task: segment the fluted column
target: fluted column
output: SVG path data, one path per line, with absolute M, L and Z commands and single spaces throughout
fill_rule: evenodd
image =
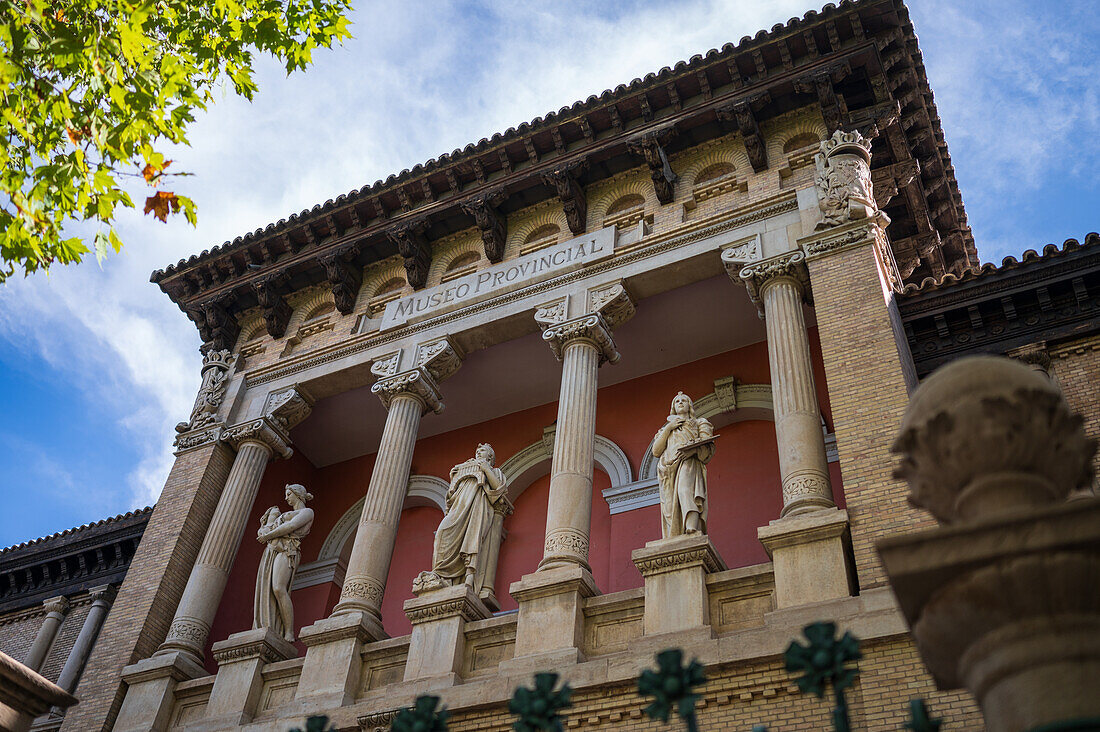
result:
M 292 452 L 284 435 L 265 417 L 226 429 L 222 438 L 237 447 L 237 454 L 179 604 L 166 639 L 157 651 L 158 655 L 180 650 L 201 664 L 204 648 L 234 560 L 246 527 L 246 523 L 268 460 L 276 453 L 287 458 Z
M 403 503 L 407 488 L 412 458 L 421 417 L 429 408 L 438 411 L 442 408 L 441 396 L 433 379 L 426 371 L 415 369 L 377 382 L 372 388 L 388 408 L 388 414 L 349 561 L 340 599 L 333 612 L 333 616 L 364 612 L 381 622 L 381 606 Z
M 740 269 L 737 276 L 745 284 L 761 311 L 766 323 L 774 412 L 783 494 L 782 517 L 834 507 L 828 471 L 821 416 L 816 394 L 808 337 L 802 308 L 803 300 L 809 297 L 809 283 L 802 252 L 796 252 L 764 260 Z
M 598 316 L 589 316 L 572 328 L 564 327 L 547 330 L 560 343 L 563 365 L 547 512 L 544 556 L 539 565 L 539 571 L 567 565 L 577 565 L 589 570 L 588 557 L 591 513 L 596 401 L 601 350 L 593 336 L 598 331 L 606 332 Z
M 60 626 L 69 608 L 69 602 L 64 596 L 47 599 L 43 604 L 47 614 L 44 619 L 23 664 L 33 671 L 39 671 L 51 647 Z
M 69 693 L 73 693 L 115 597 L 116 587 L 112 585 L 104 585 L 89 589 L 92 602 L 91 607 L 57 680 L 57 685 Z

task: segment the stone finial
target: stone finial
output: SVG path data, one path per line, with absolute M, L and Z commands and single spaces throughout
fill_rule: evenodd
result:
M 1053 382 L 1023 364 L 1008 358 L 983 356 L 960 359 L 936 371 L 914 393 L 892 450 L 903 457 L 895 476 L 909 481 L 911 504 L 929 511 L 942 524 L 965 523 L 1063 501 L 1074 489 L 1091 485 L 1093 474 L 1091 460 L 1097 444 L 1085 436 L 1080 415 L 1074 414 Z
M 867 218 L 875 214 L 878 208 L 873 196 L 870 169 L 871 143 L 858 132 L 845 132 L 838 129 L 831 137 L 821 143 L 820 151 L 815 158 L 816 173 L 815 178 L 823 220 L 816 225 L 818 230 L 840 225 L 852 220 Z

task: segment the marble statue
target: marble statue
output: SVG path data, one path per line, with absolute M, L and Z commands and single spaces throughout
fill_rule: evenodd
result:
M 452 468 L 446 499 L 446 513 L 435 534 L 432 569 L 419 575 L 414 582 L 413 590 L 416 595 L 426 591 L 465 583 L 481 596 L 491 595 L 504 517 L 511 513 L 511 505 L 506 495 L 506 479 L 502 471 L 495 467 L 495 454 L 490 444 L 479 444 L 474 457 Z
M 314 518 L 314 511 L 304 505 L 314 497 L 301 484 L 287 484 L 285 490 L 285 500 L 293 509 L 284 513 L 276 506 L 269 507 L 262 518 L 256 539 L 266 545 L 258 570 L 254 607 L 254 628 L 269 628 L 289 641 L 294 641 L 293 607 L 290 596 L 290 587 L 300 560 L 300 542 L 310 531 Z
M 707 504 L 706 465 L 713 456 L 715 450 L 713 426 L 707 419 L 695 417 L 693 400 L 680 391 L 673 400 L 667 421 L 656 434 L 652 448 L 653 456 L 658 459 L 657 472 L 660 491 L 662 538 L 670 538 L 686 534 L 706 534 Z

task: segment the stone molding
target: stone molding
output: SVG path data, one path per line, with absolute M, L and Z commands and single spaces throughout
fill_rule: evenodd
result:
M 75 698 L 56 685 L 4 653 L 0 652 L 0 712 L 4 706 L 14 711 L 26 720 L 28 724 L 33 718 L 46 712 L 54 706 L 65 708 L 78 702 Z M 4 715 L 6 719 L 13 721 L 9 715 Z
M 167 635 L 168 640 L 179 640 L 188 641 L 195 644 L 204 644 L 210 632 L 210 626 L 206 623 L 199 619 L 190 617 L 178 617 L 173 620 Z
M 486 619 L 492 614 L 467 585 L 460 585 L 439 590 L 430 591 L 404 602 L 404 611 L 410 622 L 414 625 L 452 618 L 459 618 L 468 622 Z
M 274 663 L 296 657 L 297 652 L 293 645 L 264 627 L 234 634 L 227 639 L 216 643 L 212 646 L 212 655 L 219 666 L 241 661 L 258 660 L 264 664 Z
M 643 478 L 628 484 L 617 486 L 602 490 L 602 494 L 609 507 L 611 515 L 627 512 L 641 508 L 660 504 L 659 482 L 655 476 L 650 478 Z
M 463 319 L 543 293 L 548 293 L 570 283 L 605 273 L 721 234 L 758 221 L 799 210 L 793 192 L 766 200 L 746 211 L 731 212 L 727 218 L 705 227 L 697 227 L 685 232 L 672 232 L 664 239 L 656 238 L 604 262 L 524 288 L 416 323 L 383 332 L 360 332 L 345 341 L 266 366 L 246 376 L 247 386 L 251 388 L 391 343 L 405 339 L 416 333 L 434 330 Z
M 399 396 L 413 398 L 421 403 L 424 412 L 431 411 L 438 414 L 444 410 L 444 404 L 441 391 L 435 381 L 426 369 L 414 368 L 375 382 L 371 387 L 371 392 L 377 395 L 388 410 L 393 400 Z
M 224 425 L 215 423 L 213 426 L 180 434 L 174 439 L 175 452 L 177 456 L 194 449 L 218 442 L 222 436 Z
M 705 534 L 698 534 L 672 538 L 655 540 L 646 543 L 645 547 L 632 552 L 632 561 L 644 578 L 693 567 L 701 567 L 707 574 L 726 570 L 726 564 L 717 553 L 713 545 Z
M 363 612 L 335 615 L 321 620 L 300 630 L 298 640 L 308 647 L 321 646 L 343 640 L 354 639 L 359 643 L 365 643 L 378 639 L 377 631 L 381 629 Z
M 414 367 L 426 370 L 436 383 L 443 381 L 457 372 L 465 355 L 462 349 L 448 336 L 417 345 Z
M 177 682 L 208 676 L 206 670 L 186 653 L 176 650 L 160 653 L 149 658 L 123 668 L 120 676 L 130 688 L 146 682 L 155 681 L 166 679 Z
M 393 721 L 401 710 L 397 709 L 379 712 L 375 712 L 365 715 L 357 717 L 357 723 L 361 732 L 389 732 Z
M 289 458 L 293 453 L 289 439 L 278 425 L 266 417 L 260 417 L 224 429 L 220 438 L 238 451 L 245 442 L 253 442 L 263 445 L 273 453 L 283 458 Z
M 885 237 L 885 231 L 891 220 L 882 212 L 878 212 L 871 217 L 830 228 L 798 239 L 798 243 L 809 260 L 816 259 L 835 254 L 860 246 L 875 245 Z
M 758 527 L 758 538 L 770 557 L 776 549 L 782 549 L 845 536 L 849 533 L 849 517 L 846 509 L 827 509 L 803 514 L 790 516 L 772 521 L 768 526 Z
M 589 548 L 589 539 L 582 532 L 566 527 L 552 530 L 545 538 L 544 551 L 547 556 L 564 553 L 583 557 L 587 557 Z
M 509 593 L 519 604 L 540 598 L 575 592 L 583 598 L 597 596 L 599 593 L 589 572 L 577 566 L 569 566 L 534 572 L 524 576 L 517 582 L 511 584 Z
M 290 590 L 295 591 L 309 587 L 331 583 L 342 586 L 344 581 L 347 567 L 346 561 L 337 556 L 333 558 L 321 559 L 301 565 L 295 573 Z
M 362 576 L 353 576 L 345 579 L 342 589 L 342 597 L 347 598 L 359 598 L 368 600 L 376 607 L 380 607 L 384 591 L 384 585 L 373 578 Z

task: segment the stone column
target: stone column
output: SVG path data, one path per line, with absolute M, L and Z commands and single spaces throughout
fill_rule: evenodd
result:
M 79 633 L 59 675 L 57 685 L 70 694 L 74 691 L 115 597 L 116 587 L 112 585 L 104 585 L 88 589 L 92 604 Z
M 730 269 L 747 288 L 766 322 L 770 371 L 772 384 L 775 426 L 778 445 L 783 495 L 782 517 L 834 507 L 827 466 L 827 460 L 806 327 L 802 309 L 803 301 L 810 296 L 809 281 L 802 252 L 794 252 Z
M 46 611 L 46 615 L 37 633 L 34 641 L 23 663 L 27 667 L 33 671 L 39 671 L 51 647 L 60 626 L 69 609 L 69 602 L 65 597 L 60 596 L 45 600 L 43 604 Z
M 234 560 L 246 527 L 247 520 L 268 460 L 275 454 L 285 458 L 292 454 L 286 437 L 269 419 L 261 418 L 226 429 L 222 438 L 237 448 L 237 454 L 166 638 L 155 655 L 162 655 L 177 651 L 186 655 L 195 663 L 201 665 L 204 648 Z
M 361 668 L 360 654 L 363 643 L 387 637 L 381 623 L 381 606 L 403 503 L 406 495 L 412 458 L 422 415 L 428 411 L 441 412 L 444 406 L 435 375 L 449 375 L 457 367 L 459 358 L 453 350 L 454 360 L 448 371 L 434 371 L 431 352 L 422 346 L 417 361 L 425 366 L 385 377 L 371 387 L 389 410 L 348 565 L 340 599 L 331 616 L 301 630 L 299 637 L 308 648 L 296 696 L 331 698 L 332 703 L 349 704 L 357 690 Z M 392 362 L 395 367 L 401 357 L 398 353 Z

